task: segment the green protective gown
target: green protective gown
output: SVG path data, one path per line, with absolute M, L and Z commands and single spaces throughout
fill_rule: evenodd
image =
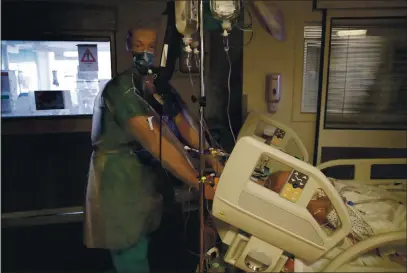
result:
M 92 125 L 92 140 L 94 151 L 91 157 L 86 195 L 84 240 L 87 247 L 92 248 L 103 248 L 113 250 L 119 250 L 131 248 L 160 225 L 162 206 L 162 196 L 156 192 L 156 187 L 162 167 L 155 164 L 151 164 L 151 160 L 145 158 L 142 146 L 124 130 L 129 119 L 136 116 L 152 117 L 159 122 L 160 118 L 157 112 L 159 108 L 152 94 L 144 92 L 142 76 L 129 69 L 108 82 L 102 92 L 96 97 Z M 162 136 L 170 141 L 174 147 L 188 159 L 184 146 L 163 120 L 161 131 Z M 179 107 L 181 103 L 175 94 L 166 99 L 165 108 L 173 108 L 172 115 L 186 112 Z M 165 168 L 171 171 L 171 166 L 167 166 L 163 163 Z
M 162 204 L 161 196 L 156 192 L 155 185 L 157 173 L 152 166 L 143 163 L 134 151 L 141 146 L 124 131 L 125 125 L 130 118 L 137 116 L 151 116 L 151 109 L 136 93 L 132 83 L 133 71 L 129 70 L 117 76 L 108 83 L 96 99 L 92 125 L 92 140 L 94 148 L 90 164 L 86 196 L 84 242 L 88 248 L 103 248 L 113 250 L 125 249 L 134 246 L 142 237 L 155 230 L 160 224 Z M 138 89 L 142 89 L 140 81 L 134 81 Z

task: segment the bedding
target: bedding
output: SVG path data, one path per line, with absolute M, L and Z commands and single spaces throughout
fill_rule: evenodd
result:
M 294 261 L 294 272 L 316 272 L 320 271 L 328 265 L 330 261 L 342 252 L 358 242 L 373 236 L 390 232 L 406 230 L 406 205 L 398 201 L 399 199 L 394 197 L 392 192 L 377 187 L 358 184 L 353 181 L 351 184 L 333 179 L 330 180 L 341 196 L 346 204 L 352 224 L 352 232 L 343 241 L 343 242 L 331 250 L 322 258 L 311 264 L 307 264 L 297 259 Z M 394 263 L 406 267 L 406 245 L 398 247 L 394 247 L 390 246 L 382 248 L 363 254 L 355 260 L 349 263 L 353 265 L 373 267 L 379 266 L 394 267 Z M 317 192 L 307 209 L 313 214 L 320 212 L 321 215 L 316 220 L 321 224 L 323 224 L 328 233 L 335 229 L 340 223 L 335 210 L 329 206 L 329 202 L 323 192 Z M 316 200 L 325 200 L 325 205 L 320 207 L 312 207 L 311 204 L 315 204 Z
M 368 186 L 352 182 L 352 183 L 331 179 L 330 180 L 345 202 L 352 222 L 352 232 L 337 246 L 331 250 L 322 258 L 311 264 L 307 264 L 297 259 L 293 260 L 289 259 L 284 268 L 283 272 L 316 272 L 322 270 L 334 258 L 345 250 L 358 242 L 373 236 L 390 232 L 397 231 L 406 230 L 406 205 L 398 201 L 399 199 L 394 197 L 391 191 L 373 186 Z M 322 190 L 318 190 L 315 194 L 307 207 L 309 211 L 328 234 L 334 231 L 340 223 L 335 210 Z M 381 248 L 363 255 L 356 259 L 351 264 L 372 267 L 389 263 L 389 266 L 393 265 L 392 262 L 406 267 L 406 246 L 398 248 L 392 247 Z M 273 191 L 280 192 L 284 184 L 290 173 L 289 171 L 280 171 L 272 174 L 263 182 L 257 182 Z

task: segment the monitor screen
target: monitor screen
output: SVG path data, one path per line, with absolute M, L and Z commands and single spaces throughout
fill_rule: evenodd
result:
M 34 91 L 36 111 L 37 110 L 56 110 L 65 109 L 64 96 L 63 91 L 59 90 L 57 91 Z

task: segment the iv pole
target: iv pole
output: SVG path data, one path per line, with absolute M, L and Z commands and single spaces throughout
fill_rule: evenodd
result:
M 205 142 L 204 127 L 203 128 L 204 120 L 204 109 L 206 105 L 205 89 L 204 74 L 204 29 L 203 6 L 203 0 L 198 0 L 199 12 L 199 26 L 200 48 L 200 97 L 199 102 L 200 106 L 199 110 L 200 114 L 199 135 L 199 142 L 200 164 L 200 178 L 204 177 L 205 162 L 204 153 L 204 146 Z M 204 239 L 205 220 L 204 211 L 205 193 L 204 180 L 201 180 L 199 184 L 199 195 L 200 193 L 199 202 L 200 231 L 200 250 L 199 269 L 199 273 L 203 273 L 204 271 L 205 248 Z

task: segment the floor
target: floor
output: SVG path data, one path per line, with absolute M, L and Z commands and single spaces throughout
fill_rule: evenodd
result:
M 82 223 L 68 223 L 43 226 L 36 226 L 17 228 L 2 228 L 2 272 L 88 272 L 112 272 L 112 265 L 108 250 L 87 249 L 82 244 Z M 184 218 L 182 214 L 174 212 L 163 216 L 161 227 L 152 235 L 150 244 L 149 257 L 152 272 L 194 272 L 199 259 L 188 251 L 197 252 L 199 244 L 199 233 L 198 216 L 196 212 L 191 212 L 187 225 L 187 231 L 184 236 Z

